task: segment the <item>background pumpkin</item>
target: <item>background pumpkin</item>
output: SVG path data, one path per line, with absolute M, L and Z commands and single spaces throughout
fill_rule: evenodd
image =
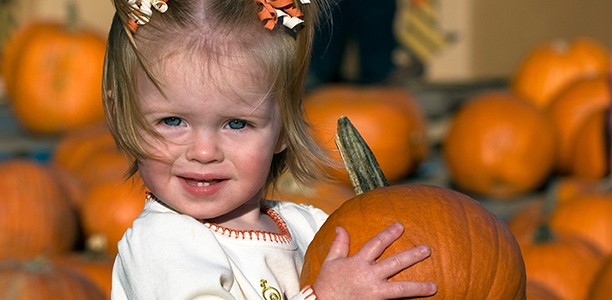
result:
M 603 263 L 596 275 L 590 288 L 589 295 L 589 300 L 608 300 L 612 294 L 612 256 L 608 256 L 607 260 Z
M 48 261 L 42 260 L 36 260 L 23 262 L 7 261 L 0 261 L 0 299 L 25 300 L 56 299 L 69 300 L 104 300 L 106 299 L 102 291 L 90 280 L 81 274 L 69 269 L 54 265 Z
M 595 247 L 586 241 L 570 235 L 553 232 L 551 235 L 534 239 L 532 243 L 526 244 L 521 244 L 521 249 L 525 265 L 527 279 L 539 282 L 563 299 L 587 299 L 589 288 L 594 278 L 596 273 L 603 261 L 604 257 Z
M 307 184 L 301 184 L 295 181 L 292 176 L 285 174 L 277 181 L 274 187 L 267 190 L 266 198 L 273 200 L 280 200 L 291 201 L 297 203 L 302 203 L 315 206 L 329 214 L 339 207 L 343 203 L 347 200 L 355 196 L 353 189 L 343 184 L 335 182 L 320 181 Z
M 607 74 L 608 68 L 609 54 L 604 46 L 596 41 L 585 37 L 578 37 L 571 40 L 561 39 L 546 41 L 536 46 L 526 54 L 520 63 L 511 81 L 511 89 L 514 93 L 539 107 L 544 108 L 548 107 L 553 98 L 566 86 L 572 82 L 581 78 L 598 76 Z
M 504 200 L 527 193 L 539 187 L 547 180 L 553 169 L 555 145 L 556 141 L 555 131 L 549 116 L 537 108 L 506 91 L 487 91 L 476 95 L 466 101 L 453 117 L 442 145 L 442 155 L 451 180 L 458 188 L 473 194 L 490 197 L 494 200 Z
M 570 173 L 575 176 L 590 179 L 600 179 L 605 177 L 609 172 L 609 160 L 608 145 L 610 137 L 607 120 L 608 114 L 608 109 L 601 109 L 591 113 L 586 119 L 577 131 L 569 163 Z
M 38 134 L 54 134 L 80 127 L 103 118 L 101 95 L 102 69 L 105 51 L 105 40 L 100 34 L 82 29 L 50 26 L 45 23 L 39 29 L 46 31 L 42 34 L 31 34 L 25 39 L 15 45 L 18 49 L 7 51 L 14 54 L 14 63 L 8 66 L 10 80 L 8 89 L 12 109 L 15 116 L 25 129 Z M 30 33 L 36 31 L 39 26 L 31 25 L 36 29 L 29 29 Z
M 610 85 L 608 81 L 608 76 L 598 76 L 596 77 L 579 79 L 567 85 L 552 101 L 547 110 L 551 116 L 558 135 L 558 145 L 556 148 L 556 170 L 562 174 L 569 174 L 574 155 L 573 148 L 576 144 L 576 137 L 579 129 L 592 114 L 597 111 L 603 110 L 610 105 Z
M 342 161 L 334 143 L 334 138 L 336 130 L 336 123 L 339 117 L 344 115 L 350 118 L 361 131 L 362 136 L 368 142 L 380 165 L 390 181 L 399 181 L 413 172 L 426 157 L 428 152 L 428 146 L 425 128 L 424 116 L 416 101 L 409 95 L 405 89 L 384 87 L 363 87 L 344 85 L 333 85 L 320 88 L 309 93 L 305 99 L 305 114 L 312 127 L 312 135 L 316 142 L 324 149 L 328 150 L 333 158 L 338 162 Z M 344 169 L 340 167 L 329 172 L 339 181 L 350 184 L 348 177 Z
M 3 192 L 0 202 L 0 244 L 0 259 L 25 259 L 43 255 L 54 255 L 72 250 L 76 242 L 78 234 L 76 213 L 45 166 L 34 161 L 16 159 L 0 162 L 0 188 Z
M 91 188 L 87 195 L 85 200 L 80 207 L 80 213 L 83 225 L 83 229 L 87 240 L 94 238 L 101 239 L 106 242 L 106 248 L 104 252 L 109 255 L 114 257 L 117 253 L 117 244 L 125 232 L 144 208 L 145 198 L 145 193 L 141 179 L 136 176 L 131 179 L 123 181 L 110 180 L 106 182 L 101 182 Z

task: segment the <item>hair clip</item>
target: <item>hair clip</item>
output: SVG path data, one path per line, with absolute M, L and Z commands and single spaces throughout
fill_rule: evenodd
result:
M 131 18 L 128 21 L 128 26 L 131 32 L 135 33 L 139 26 L 144 25 L 148 23 L 151 17 L 153 12 L 152 8 L 155 8 L 158 12 L 163 13 L 167 11 L 168 7 L 166 2 L 169 0 L 126 0 L 128 5 L 130 6 L 131 10 L 127 15 Z
M 256 0 L 261 6 L 258 16 L 266 29 L 273 30 L 280 18 L 282 25 L 290 29 L 299 29 L 298 25 L 304 23 L 302 11 L 295 4 L 294 0 Z M 306 4 L 310 3 L 310 0 L 300 0 L 301 4 Z

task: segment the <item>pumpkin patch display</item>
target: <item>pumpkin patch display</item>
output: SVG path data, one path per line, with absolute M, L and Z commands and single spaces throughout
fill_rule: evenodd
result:
M 301 285 L 313 283 L 334 239 L 336 226 L 343 226 L 349 233 L 351 239 L 349 255 L 353 255 L 370 238 L 395 222 L 401 222 L 406 229 L 403 235 L 383 252 L 380 260 L 400 251 L 424 244 L 431 246 L 432 252 L 430 257 L 391 277 L 390 280 L 419 281 L 435 281 L 439 291 L 430 299 L 525 299 L 525 270 L 518 244 L 504 223 L 476 201 L 461 193 L 440 187 L 420 184 L 408 184 L 392 186 L 380 186 L 380 182 L 387 182 L 375 163 L 376 159 L 364 147 L 357 132 L 347 137 L 339 137 L 347 141 L 345 145 L 339 146 L 350 173 L 357 191 L 364 191 L 346 202 L 331 214 L 314 238 L 307 250 L 301 276 Z M 349 126 L 342 122 L 339 126 L 339 135 L 343 135 L 340 128 Z
M 55 265 L 48 261 L 44 260 L 34 260 L 22 262 L 6 260 L 0 262 L 0 299 L 28 300 L 47 299 L 78 300 L 103 300 L 107 299 L 104 294 L 95 283 L 83 275 L 70 269 Z
M 609 65 L 609 55 L 605 47 L 596 41 L 585 37 L 579 37 L 571 40 L 561 39 L 546 41 L 536 46 L 528 52 L 520 63 L 517 70 L 513 76 L 511 84 L 511 90 L 518 95 L 538 107 L 543 108 L 548 107 L 553 98 L 569 84 L 578 79 L 599 76 L 607 74 Z
M 556 143 L 556 136 L 552 121 L 546 113 L 506 91 L 489 91 L 477 95 L 467 100 L 454 116 L 442 144 L 442 154 L 452 182 L 460 189 L 496 200 L 507 200 L 534 190 L 542 185 L 548 178 L 554 167 L 554 154 Z
M 57 183 L 45 166 L 34 161 L 17 159 L 0 162 L 0 189 L 3 193 L 0 199 L 0 259 L 28 259 L 43 255 L 56 255 L 70 251 L 75 244 L 78 230 L 77 215 L 68 199 L 63 195 Z
M 37 134 L 58 134 L 103 119 L 103 110 L 101 98 L 102 71 L 106 45 L 106 41 L 100 34 L 73 26 L 68 27 L 61 25 L 45 22 L 29 24 L 22 31 L 18 30 L 15 42 L 9 42 L 3 60 L 3 75 L 7 80 L 7 90 L 13 112 L 16 118 L 25 129 Z
M 417 103 L 408 93 L 405 89 L 384 87 L 361 87 L 345 85 L 333 85 L 323 87 L 313 91 L 305 97 L 305 115 L 311 125 L 313 138 L 321 147 L 329 152 L 332 157 L 341 164 L 341 158 L 334 145 L 334 139 L 336 128 L 336 122 L 340 116 L 347 116 L 360 128 L 362 135 L 371 147 L 388 179 L 393 182 L 401 180 L 413 172 L 428 155 L 428 146 L 423 113 Z M 344 168 L 329 170 L 333 177 L 349 185 L 350 181 Z

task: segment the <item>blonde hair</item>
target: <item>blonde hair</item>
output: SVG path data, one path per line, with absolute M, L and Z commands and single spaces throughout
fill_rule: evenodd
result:
M 138 159 L 149 158 L 150 154 L 144 150 L 141 132 L 155 133 L 145 122 L 136 101 L 135 80 L 136 71 L 140 68 L 157 84 L 152 67 L 145 54 L 149 52 L 168 50 L 160 46 L 165 42 L 170 49 L 177 50 L 179 46 L 185 46 L 185 50 L 200 54 L 202 50 L 220 49 L 224 51 L 247 51 L 269 76 L 271 88 L 281 112 L 282 136 L 287 141 L 287 148 L 273 158 L 268 184 L 273 183 L 286 169 L 298 180 L 304 182 L 325 177 L 324 166 L 331 165 L 330 160 L 309 136 L 307 124 L 303 117 L 303 94 L 309 61 L 313 34 L 320 10 L 319 1 L 311 0 L 310 4 L 295 3 L 304 13 L 304 26 L 295 32 L 278 25 L 272 30 L 265 29 L 258 17 L 259 5 L 255 0 L 192 0 L 168 1 L 168 11 L 162 13 L 154 13 L 147 24 L 138 28 L 133 35 L 127 24 L 131 10 L 126 0 L 114 0 L 116 11 L 109 34 L 103 78 L 104 104 L 107 122 L 119 148 L 126 153 L 132 162 L 128 175 L 134 175 L 138 168 Z

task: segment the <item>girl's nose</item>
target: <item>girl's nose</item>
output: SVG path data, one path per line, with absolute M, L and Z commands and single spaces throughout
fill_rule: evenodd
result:
M 201 163 L 208 163 L 222 161 L 223 159 L 223 151 L 222 151 L 219 143 L 219 139 L 212 134 L 197 134 L 189 143 L 187 150 L 185 154 L 187 159 L 190 161 L 197 161 Z

